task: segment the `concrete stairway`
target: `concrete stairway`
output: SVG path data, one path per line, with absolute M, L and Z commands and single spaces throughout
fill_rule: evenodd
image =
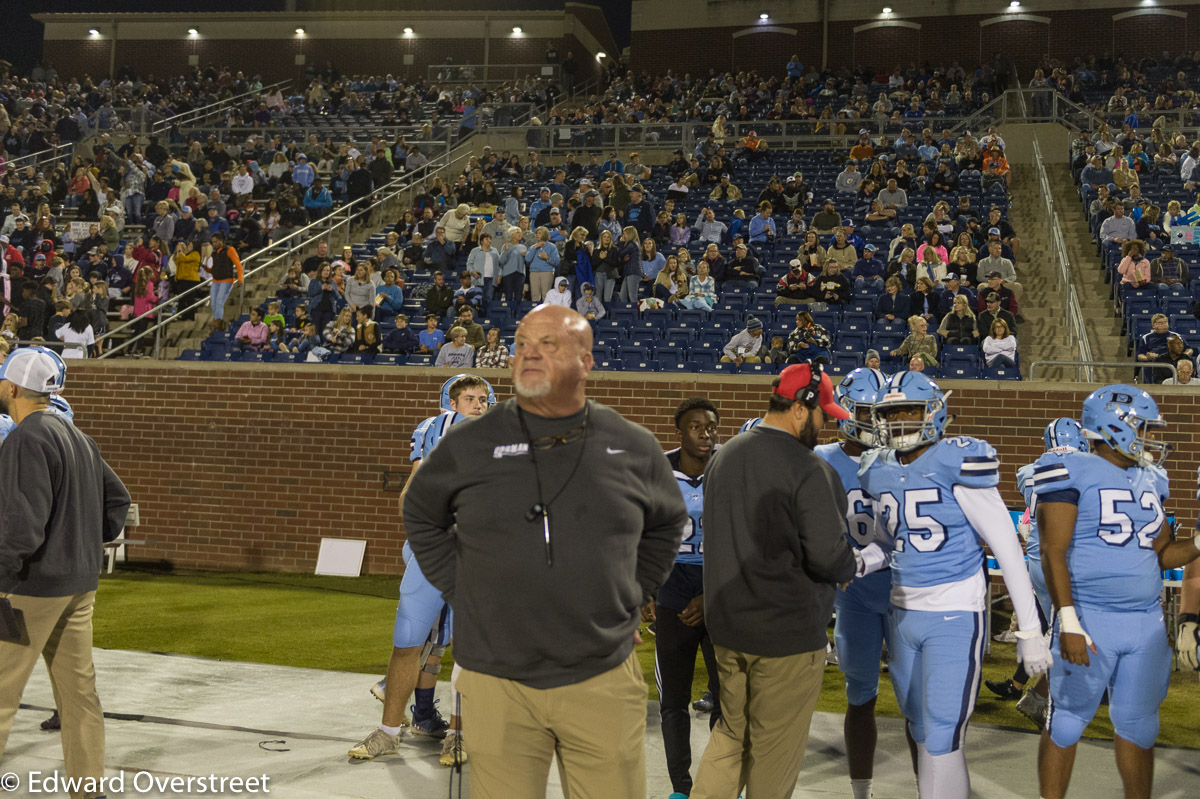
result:
M 1050 221 L 1045 218 L 1036 169 L 1031 164 L 1014 164 L 1011 171 L 1009 220 L 1021 241 L 1021 250 L 1016 269 L 1024 290 L 1019 303 L 1024 322 L 1018 329 L 1019 348 L 1023 377 L 1029 380 L 1031 364 L 1039 360 L 1071 359 L 1075 356 L 1066 354 L 1065 345 L 1068 335 L 1064 311 L 1065 296 L 1057 288 L 1049 250 Z M 1065 380 L 1064 370 L 1039 367 L 1035 377 L 1040 380 Z
M 1100 266 L 1100 260 L 1083 215 L 1080 197 L 1066 164 L 1046 162 L 1045 166 L 1054 194 L 1055 206 L 1068 252 L 1071 277 L 1077 293 L 1094 359 L 1098 361 L 1131 360 L 1126 354 L 1126 342 L 1121 333 L 1121 321 L 1110 295 L 1111 286 L 1105 282 L 1105 275 Z M 1128 381 L 1132 379 L 1132 370 L 1115 368 L 1097 368 L 1095 378 L 1099 382 Z

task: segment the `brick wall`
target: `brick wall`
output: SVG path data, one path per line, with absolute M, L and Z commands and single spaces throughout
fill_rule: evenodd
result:
M 132 559 L 166 561 L 180 567 L 311 572 L 322 536 L 368 539 L 365 569 L 373 573 L 400 573 L 403 535 L 396 511 L 398 494 L 383 490 L 383 470 L 397 471 L 396 487 L 408 470 L 409 435 L 415 424 L 435 410 L 446 370 L 369 367 L 98 363 L 71 366 L 67 394 L 76 411 L 77 424 L 95 439 L 140 506 L 142 524 L 133 536 L 154 541 L 155 545 L 131 548 Z M 1007 501 L 1016 505 L 1015 469 L 1040 453 L 1042 429 L 1052 417 L 1075 412 L 1089 389 L 1080 385 L 946 382 L 952 390 L 953 432 L 984 437 L 996 447 L 1002 459 L 1002 487 Z M 721 436 L 728 437 L 765 407 L 766 378 L 594 373 L 589 395 L 653 430 L 667 448 L 672 446 L 672 414 L 680 399 L 706 395 L 722 410 Z M 1192 489 L 1200 452 L 1200 394 L 1166 388 L 1157 390 L 1161 408 L 1171 422 L 1168 438 L 1177 448 L 1169 464 L 1175 491 L 1169 508 L 1190 525 L 1195 516 Z M 512 394 L 507 374 L 487 374 L 502 400 Z
M 830 22 L 828 59 L 831 69 L 863 65 L 890 69 L 898 64 L 948 64 L 954 60 L 970 68 L 1000 49 L 1014 59 L 1022 79 L 1026 81 L 1045 53 L 1065 59 L 1108 51 L 1134 58 L 1160 54 L 1166 48 L 1175 53 L 1200 42 L 1200 11 L 1194 6 L 1178 6 L 1189 14 L 1186 20 L 1165 16 L 1134 17 L 1113 23 L 1112 16 L 1122 9 L 1035 11 L 1036 15 L 1051 18 L 1051 24 L 1015 21 L 980 27 L 979 22 L 999 13 L 903 17 L 922 26 L 920 31 L 898 28 L 877 28 L 854 35 L 853 29 L 867 20 Z M 667 30 L 633 30 L 631 38 L 631 57 L 634 70 L 658 73 L 668 70 L 706 74 L 710 67 L 720 70 L 755 70 L 781 75 L 791 53 L 799 53 L 804 63 L 821 65 L 821 23 L 789 20 L 781 11 L 771 24 L 798 30 L 797 36 L 769 33 L 745 35 L 733 41 L 732 34 L 749 25 Z

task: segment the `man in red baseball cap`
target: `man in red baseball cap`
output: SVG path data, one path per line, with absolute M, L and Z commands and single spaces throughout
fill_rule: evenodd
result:
M 820 365 L 798 364 L 787 367 L 774 383 L 764 421 L 715 452 L 705 473 L 704 529 L 704 617 L 719 665 L 721 720 L 714 727 L 690 795 L 691 799 L 725 799 L 743 792 L 751 796 L 784 796 L 793 792 L 803 759 L 811 718 L 822 687 L 827 639 L 825 629 L 832 615 L 835 585 L 849 581 L 855 572 L 855 560 L 845 537 L 846 493 L 834 469 L 812 451 L 827 417 L 846 419 L 849 413 L 836 402 L 833 385 Z

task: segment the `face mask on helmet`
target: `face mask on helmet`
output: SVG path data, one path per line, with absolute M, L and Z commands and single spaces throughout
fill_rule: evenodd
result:
M 875 397 L 886 379 L 877 369 L 859 368 L 854 370 L 843 379 L 837 387 L 837 399 L 840 405 L 848 411 L 851 416 L 847 419 L 838 421 L 839 430 L 844 439 L 857 443 L 867 448 L 877 447 L 877 440 L 873 410 Z
M 947 421 L 946 399 L 950 396 L 950 392 L 943 394 L 934 382 L 922 374 L 913 372 L 900 372 L 888 379 L 878 392 L 873 412 L 875 424 L 874 432 L 876 446 L 903 452 L 911 451 L 937 442 L 941 437 Z M 916 409 L 916 418 L 900 419 L 893 416 L 896 411 L 903 408 Z

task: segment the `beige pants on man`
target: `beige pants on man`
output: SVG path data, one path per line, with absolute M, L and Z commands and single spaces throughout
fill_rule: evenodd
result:
M 29 641 L 22 645 L 0 641 L 0 760 L 2 760 L 8 738 L 25 686 L 40 656 L 44 657 L 50 676 L 55 702 L 61 717 L 61 739 L 67 777 L 99 779 L 104 776 L 105 740 L 103 712 L 96 692 L 92 650 L 92 620 L 95 591 L 73 596 L 49 598 L 2 594 L 23 617 Z M 84 795 L 72 792 L 73 799 Z
M 690 799 L 730 799 L 744 793 L 754 799 L 784 799 L 793 795 L 804 756 L 811 721 L 822 687 L 825 658 L 825 650 L 784 657 L 764 657 L 742 653 L 716 646 L 715 650 L 720 676 L 720 703 L 722 718 L 713 729 L 697 773 Z
M 464 669 L 458 678 L 470 765 L 471 796 L 476 799 L 535 799 L 545 796 L 551 759 L 557 757 L 564 794 L 571 799 L 646 799 L 644 739 L 647 710 L 647 686 L 634 653 L 619 666 L 580 683 L 549 689 L 534 689 L 516 682 Z

